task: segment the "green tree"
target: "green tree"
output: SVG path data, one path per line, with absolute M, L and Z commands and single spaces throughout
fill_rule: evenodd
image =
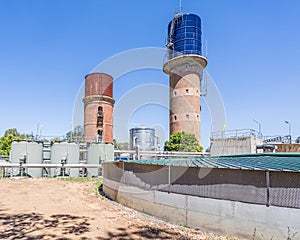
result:
M 12 135 L 15 136 L 19 136 L 20 135 L 17 130 L 16 128 L 9 128 L 11 129 L 7 129 L 4 134 L 4 136 Z
M 11 148 L 11 143 L 14 141 L 18 140 L 22 140 L 24 139 L 20 136 L 15 136 L 12 134 L 7 134 L 9 135 L 4 135 L 4 136 L 0 138 L 0 155 L 5 156 L 9 156 Z
M 22 138 L 20 139 L 25 139 L 32 140 L 33 138 L 33 133 L 29 134 L 22 133 L 22 134 L 18 132 L 16 128 L 9 128 L 11 129 L 7 129 L 4 134 L 4 136 L 12 135 L 15 136 Z
M 175 133 L 170 136 L 170 140 L 165 142 L 165 150 L 167 151 L 171 151 L 190 152 L 202 152 L 203 148 L 199 143 L 196 138 L 195 135 L 182 132 L 177 132 L 179 133 Z
M 83 141 L 84 132 L 83 127 L 79 125 L 80 126 L 76 126 L 73 131 L 70 131 L 66 133 L 65 140 L 70 141 L 74 141 L 79 142 Z
M 61 142 L 65 140 L 63 139 L 62 139 L 59 137 L 55 137 L 49 140 L 52 142 Z
M 129 150 L 129 143 L 127 142 L 117 142 L 117 140 L 115 139 L 113 139 L 114 148 L 118 150 Z

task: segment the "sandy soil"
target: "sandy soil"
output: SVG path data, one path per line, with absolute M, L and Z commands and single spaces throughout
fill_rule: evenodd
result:
M 83 240 L 88 239 L 227 239 L 198 231 L 185 228 L 167 223 L 129 209 L 96 194 L 94 182 L 88 182 L 66 181 L 55 179 L 0 179 L 0 239 L 79 239 Z

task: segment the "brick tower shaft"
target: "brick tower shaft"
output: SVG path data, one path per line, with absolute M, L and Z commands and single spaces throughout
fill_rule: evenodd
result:
M 200 79 L 199 72 L 192 72 L 192 67 L 188 67 L 183 65 L 176 68 L 176 73 L 171 73 L 170 78 L 170 135 L 177 132 L 183 132 L 187 133 L 194 134 L 198 141 L 200 142 Z
M 169 60 L 164 66 L 164 72 L 169 73 L 170 87 L 170 135 L 179 132 L 183 132 L 194 135 L 200 144 L 200 99 L 201 93 L 200 84 L 201 72 L 208 62 L 204 57 L 196 55 L 183 55 Z

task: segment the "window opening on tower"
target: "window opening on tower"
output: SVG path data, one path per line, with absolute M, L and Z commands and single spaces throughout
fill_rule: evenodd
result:
M 104 107 L 100 106 L 98 108 L 98 117 L 103 117 L 103 108 Z
M 98 107 L 97 120 L 97 127 L 102 127 L 103 125 L 103 107 L 101 106 Z
M 98 142 L 102 142 L 103 140 L 103 130 L 99 129 L 97 132 L 98 136 L 97 134 L 97 138 Z

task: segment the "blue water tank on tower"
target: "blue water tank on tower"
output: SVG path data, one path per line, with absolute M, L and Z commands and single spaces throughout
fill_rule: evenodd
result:
M 198 55 L 202 55 L 202 49 L 201 34 L 202 36 L 201 27 L 201 18 L 194 14 L 185 14 L 178 13 L 174 17 L 168 26 L 168 42 L 167 47 L 170 51 L 169 52 L 169 59 L 170 59 L 179 55 L 186 55 L 191 54 Z

